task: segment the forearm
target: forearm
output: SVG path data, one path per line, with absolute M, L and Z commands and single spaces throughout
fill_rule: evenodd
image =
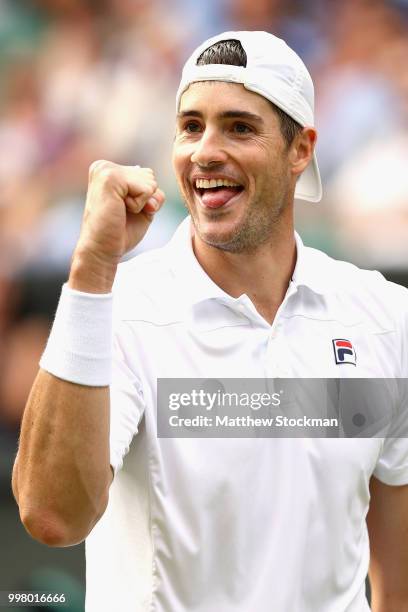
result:
M 371 601 L 371 612 L 400 612 L 403 610 L 408 610 L 408 598 L 399 599 L 401 598 L 395 598 L 391 593 L 390 596 L 378 597 L 374 596 Z
M 33 537 L 51 545 L 70 545 L 83 540 L 103 513 L 106 507 L 111 476 L 109 461 L 109 388 L 84 386 L 60 380 L 41 369 L 32 388 L 23 418 L 18 455 L 13 476 L 13 489 L 17 495 L 22 521 Z
M 164 194 L 157 186 L 153 171 L 148 168 L 122 166 L 99 159 L 90 166 L 88 190 L 80 237 L 73 255 L 68 287 L 64 287 L 51 334 L 41 361 L 42 367 L 33 386 L 23 418 L 19 450 L 13 474 L 13 489 L 25 528 L 37 539 L 51 545 L 67 545 L 79 542 L 85 538 L 106 508 L 112 475 L 109 463 L 109 389 L 111 369 L 112 313 L 111 290 L 118 262 L 124 253 L 134 248 L 144 236 L 155 214 L 164 202 Z
M 373 564 L 371 564 L 369 575 L 371 591 L 371 608 L 372 612 L 399 612 L 402 610 L 408 610 L 408 590 L 405 583 L 400 583 L 400 580 L 395 580 L 395 576 L 387 576 L 377 568 L 373 568 Z
M 397 612 L 408 609 L 408 544 L 407 540 L 408 530 L 407 526 L 408 508 L 408 485 L 393 486 L 385 484 L 373 476 L 370 481 L 370 506 L 367 518 L 367 523 L 370 541 L 370 560 L 369 575 L 371 590 L 371 604 L 373 612 Z

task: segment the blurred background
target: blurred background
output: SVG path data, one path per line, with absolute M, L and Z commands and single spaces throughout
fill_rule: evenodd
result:
M 61 285 L 66 279 L 71 253 L 77 239 L 86 190 L 88 166 L 93 160 L 102 158 L 125 164 L 152 166 L 168 199 L 138 251 L 163 245 L 186 213 L 177 192 L 170 161 L 174 125 L 175 95 L 182 65 L 193 48 L 205 38 L 228 29 L 264 29 L 281 36 L 303 57 L 314 78 L 316 89 L 316 124 L 319 131 L 318 156 L 324 187 L 324 199 L 319 205 L 297 203 L 297 228 L 306 243 L 364 267 L 380 269 L 389 279 L 407 285 L 408 277 L 408 0 L 205 0 L 79 0 L 0 0 L 0 543 L 0 590 L 52 588 L 71 593 L 71 611 L 83 611 L 84 573 L 83 547 L 55 550 L 34 543 L 19 524 L 17 510 L 10 492 L 10 473 L 16 451 L 20 419 L 54 313 Z

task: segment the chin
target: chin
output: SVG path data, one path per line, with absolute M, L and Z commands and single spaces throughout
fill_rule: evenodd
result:
M 205 222 L 194 223 L 198 235 L 201 241 L 210 246 L 224 251 L 235 252 L 240 252 L 241 248 L 240 247 L 242 241 L 241 236 L 243 226 L 236 224 L 232 228 L 230 222 L 228 228 L 223 229 L 220 227 L 221 221 L 208 222 Z

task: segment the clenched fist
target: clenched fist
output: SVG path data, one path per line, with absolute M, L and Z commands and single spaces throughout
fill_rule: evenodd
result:
M 165 198 L 164 194 L 157 186 L 157 182 L 151 169 L 132 166 L 124 166 L 103 160 L 94 162 L 90 167 L 88 190 L 80 237 L 73 255 L 69 283 L 72 288 L 84 291 L 98 293 L 109 292 L 112 286 L 117 266 L 122 256 L 137 245 L 143 238 L 155 214 L 161 207 Z

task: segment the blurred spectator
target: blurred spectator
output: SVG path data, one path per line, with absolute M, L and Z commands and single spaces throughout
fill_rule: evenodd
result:
M 322 4 L 322 0 L 310 0 L 306 3 L 296 0 L 289 2 L 282 0 L 226 0 L 225 11 L 232 30 L 264 30 L 269 31 L 286 40 L 289 45 L 299 53 L 308 65 L 313 57 L 320 52 L 323 40 L 321 28 L 322 23 L 321 12 L 327 10 L 327 5 Z
M 315 64 L 316 78 L 316 112 L 320 135 L 318 143 L 318 154 L 323 180 L 327 180 L 338 171 L 340 165 L 371 138 L 388 134 L 400 124 L 401 98 L 385 73 L 380 67 L 384 51 L 399 33 L 401 27 L 398 14 L 391 8 L 379 0 L 346 0 L 341 3 L 337 3 L 333 9 L 332 20 L 328 22 L 329 44 L 326 55 Z
M 18 429 L 25 404 L 33 381 L 38 369 L 38 363 L 49 332 L 48 322 L 45 318 L 32 316 L 22 321 L 10 330 L 6 339 L 7 355 L 3 362 L 2 375 L 0 382 L 0 395 L 2 403 L 2 420 L 11 428 Z
M 319 84 L 324 93 L 318 98 L 322 136 L 319 149 L 322 170 L 326 180 L 326 202 L 332 211 L 337 243 L 340 251 L 360 265 L 389 271 L 407 268 L 408 194 L 407 174 L 404 170 L 408 161 L 408 78 L 403 66 L 408 48 L 406 36 L 407 23 L 402 20 L 391 3 L 359 1 L 344 3 L 336 21 L 332 59 Z M 345 126 L 342 130 L 337 130 L 338 125 Z
M 316 114 L 319 133 L 317 152 L 324 185 L 323 218 L 310 207 L 300 206 L 299 225 L 311 243 L 324 248 L 333 255 L 353 261 L 364 267 L 375 267 L 389 271 L 406 265 L 406 249 L 402 247 L 402 235 L 407 232 L 405 179 L 399 171 L 406 158 L 404 140 L 407 134 L 407 111 L 408 91 L 406 71 L 402 70 L 406 48 L 407 21 L 401 19 L 401 12 L 392 1 L 345 0 L 341 3 L 330 2 L 331 9 L 326 20 L 326 53 L 314 61 L 313 72 L 316 83 Z
M 341 249 L 355 262 L 373 268 L 387 270 L 406 269 L 408 260 L 408 175 L 406 171 L 408 164 L 408 135 L 395 132 L 389 135 L 386 141 L 382 138 L 373 141 L 345 164 L 332 182 L 328 190 L 328 195 L 336 216 L 338 231 L 338 238 Z

